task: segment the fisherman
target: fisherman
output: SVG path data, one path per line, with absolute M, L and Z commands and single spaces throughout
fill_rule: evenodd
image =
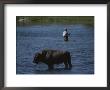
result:
M 67 32 L 67 28 L 66 27 L 64 32 L 63 30 L 63 33 L 64 41 L 68 41 L 68 36 L 71 35 Z

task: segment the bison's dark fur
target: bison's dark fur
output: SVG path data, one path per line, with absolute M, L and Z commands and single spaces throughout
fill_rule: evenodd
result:
M 70 53 L 67 51 L 52 50 L 51 50 L 44 50 L 40 53 L 36 53 L 34 58 L 33 62 L 37 64 L 40 62 L 42 62 L 48 65 L 48 68 L 49 70 L 54 69 L 54 64 L 57 64 L 64 63 L 65 67 L 65 69 L 71 69 L 72 68 L 71 59 Z

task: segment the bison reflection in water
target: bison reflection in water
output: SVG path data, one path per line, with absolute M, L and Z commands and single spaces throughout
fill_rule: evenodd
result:
M 65 69 L 71 69 L 72 68 L 71 59 L 70 52 L 66 51 L 52 50 L 44 50 L 40 53 L 36 53 L 34 58 L 33 63 L 39 64 L 37 63 L 42 62 L 48 65 L 48 69 L 50 70 L 54 69 L 54 64 L 59 64 L 64 63 L 65 67 Z

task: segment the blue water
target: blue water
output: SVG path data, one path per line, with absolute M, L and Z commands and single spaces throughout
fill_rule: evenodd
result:
M 79 25 L 37 25 L 31 26 L 17 27 L 16 32 L 16 53 L 16 74 L 94 74 L 94 28 L 92 27 L 82 25 L 78 24 Z M 50 71 L 46 70 L 48 69 L 47 65 L 46 65 L 43 63 L 38 64 L 38 65 L 32 62 L 33 60 L 33 58 L 36 52 L 39 52 L 44 49 L 50 49 L 65 50 L 69 51 L 71 53 L 72 63 L 73 67 L 72 70 L 64 70 L 64 64 L 56 65 L 54 70 Z M 65 27 L 67 27 L 70 34 L 69 41 L 67 42 L 64 41 L 62 36 L 62 32 L 63 32 Z

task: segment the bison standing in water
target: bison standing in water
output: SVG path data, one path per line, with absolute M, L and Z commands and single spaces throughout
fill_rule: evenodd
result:
M 52 50 L 51 50 L 44 50 L 40 53 L 36 53 L 34 58 L 33 63 L 39 64 L 37 63 L 42 62 L 48 65 L 48 69 L 50 70 L 54 69 L 54 64 L 59 64 L 64 63 L 65 67 L 65 69 L 71 69 L 72 68 L 71 59 L 70 53 L 67 51 Z

